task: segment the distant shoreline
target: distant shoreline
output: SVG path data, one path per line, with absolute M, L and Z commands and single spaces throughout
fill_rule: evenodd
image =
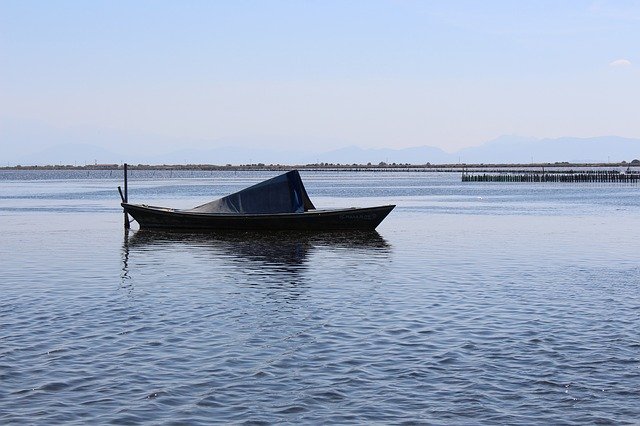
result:
M 636 160 L 631 162 L 611 163 L 574 163 L 562 162 L 548 163 L 480 164 L 406 164 L 395 163 L 363 164 L 343 164 L 327 163 L 296 165 L 266 164 L 261 163 L 255 164 L 233 165 L 191 164 L 164 164 L 160 165 L 140 164 L 128 164 L 129 170 L 175 170 L 198 171 L 285 171 L 293 169 L 315 171 L 435 171 L 458 172 L 468 170 L 511 169 L 550 168 L 603 168 L 608 167 L 612 168 L 625 167 L 640 168 L 640 162 Z M 91 165 L 54 165 L 8 166 L 0 167 L 0 170 L 10 170 L 14 171 L 25 170 L 123 170 L 123 164 L 93 164 Z

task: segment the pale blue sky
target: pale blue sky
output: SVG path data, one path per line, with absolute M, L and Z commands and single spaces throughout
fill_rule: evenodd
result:
M 31 126 L 46 129 L 76 134 L 78 128 L 140 136 L 140 144 L 156 144 L 159 149 L 237 144 L 255 147 L 335 148 L 350 145 L 397 148 L 422 145 L 436 146 L 449 151 L 478 144 L 505 134 L 540 137 L 620 135 L 640 138 L 640 1 L 424 1 L 410 0 L 328 1 L 0 1 L 0 115 L 2 125 L 13 135 Z M 31 148 L 46 146 L 47 140 L 37 140 Z M 104 148 L 122 149 L 117 140 Z M 0 135 L 2 145 L 12 142 Z

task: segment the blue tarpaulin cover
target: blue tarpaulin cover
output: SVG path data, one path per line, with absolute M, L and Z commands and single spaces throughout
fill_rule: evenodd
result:
M 201 205 L 185 211 L 191 212 L 202 213 L 245 214 L 299 213 L 315 209 L 305 189 L 300 176 L 297 170 L 293 170 L 214 201 Z

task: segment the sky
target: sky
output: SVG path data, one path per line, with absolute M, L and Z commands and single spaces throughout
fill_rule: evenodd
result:
M 429 145 L 451 152 L 509 134 L 536 138 L 614 136 L 640 138 L 640 1 L 515 0 L 511 1 L 325 0 L 134 1 L 0 0 L 0 144 L 4 150 L 38 150 L 64 140 L 94 142 L 110 150 L 199 148 L 235 145 L 253 148 L 296 149 L 333 149 L 354 145 L 366 148 L 400 148 Z

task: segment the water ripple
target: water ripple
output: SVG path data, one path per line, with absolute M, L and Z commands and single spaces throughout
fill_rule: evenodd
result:
M 121 214 L 99 205 L 91 216 L 36 210 L 26 216 L 2 210 L 0 329 L 0 418 L 1 424 L 172 423 L 179 424 L 244 423 L 545 424 L 636 423 L 640 413 L 637 397 L 640 386 L 640 270 L 638 213 L 632 209 L 610 215 L 612 205 L 592 214 L 594 205 L 607 202 L 594 191 L 564 191 L 548 202 L 545 188 L 464 187 L 457 214 L 439 213 L 456 189 L 451 181 L 402 180 L 396 192 L 386 176 L 375 181 L 356 177 L 364 196 L 379 183 L 398 198 L 400 206 L 376 232 L 335 234 L 257 233 L 177 234 L 121 231 Z M 310 186 L 336 197 L 330 186 L 346 191 L 342 180 L 321 175 Z M 487 210 L 465 202 L 476 191 L 495 205 Z M 557 214 L 562 203 L 582 199 L 578 212 Z M 435 195 L 423 198 L 402 195 L 410 192 Z M 204 191 L 199 181 L 193 191 Z

